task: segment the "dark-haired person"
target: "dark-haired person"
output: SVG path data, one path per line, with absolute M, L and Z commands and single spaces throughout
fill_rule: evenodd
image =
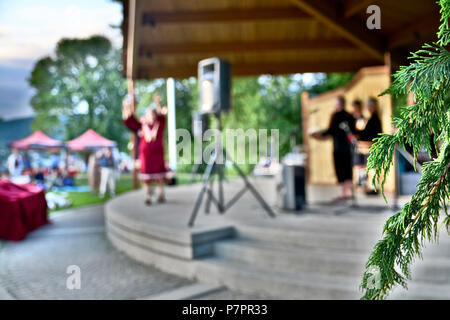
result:
M 372 144 L 373 139 L 377 138 L 382 131 L 382 126 L 381 121 L 378 114 L 378 104 L 376 98 L 369 98 L 367 102 L 367 108 L 370 114 L 370 118 L 368 120 L 366 125 L 363 130 L 358 130 L 359 136 L 359 140 L 369 142 Z
M 158 202 L 165 202 L 164 185 L 166 179 L 168 175 L 164 159 L 164 146 L 163 141 L 166 122 L 167 107 L 162 107 L 160 97 L 156 95 L 154 97 L 155 108 L 147 108 L 144 116 L 138 121 L 133 114 L 129 105 L 124 99 L 123 117 L 125 126 L 132 130 L 140 133 L 139 153 L 140 171 L 140 178 L 144 186 L 145 192 L 145 204 L 151 205 L 151 196 L 152 192 L 151 187 L 153 183 L 157 184 L 159 189 Z
M 367 159 L 367 155 L 363 153 L 357 148 L 353 154 L 353 165 L 356 172 L 358 181 L 357 180 L 357 185 L 362 186 L 366 186 L 366 173 L 365 171 Z M 363 131 L 367 123 L 367 119 L 365 119 L 362 112 L 363 106 L 361 100 L 354 100 L 352 103 L 352 115 L 355 120 L 355 126 L 356 132 Z
M 367 119 L 363 116 L 363 105 L 361 100 L 354 100 L 352 103 L 352 115 L 355 120 L 355 127 L 357 131 L 363 130 L 365 127 L 367 123 Z
M 366 158 L 366 163 L 370 147 L 371 147 L 375 138 L 377 138 L 380 133 L 382 133 L 382 126 L 381 121 L 378 114 L 378 103 L 376 99 L 371 97 L 367 101 L 366 105 L 368 110 L 370 114 L 370 118 L 368 120 L 366 125 L 363 130 L 357 130 L 359 137 L 359 143 L 358 141 L 359 150 L 365 150 Z M 373 189 L 369 189 L 369 187 L 367 183 L 364 184 L 366 193 L 371 194 L 377 193 Z
M 335 111 L 332 115 L 328 129 L 320 133 L 313 134 L 313 137 L 321 139 L 328 136 L 332 136 L 334 149 L 333 154 L 335 171 L 340 187 L 340 196 L 333 201 L 337 202 L 338 201 L 352 199 L 353 195 L 352 176 L 353 178 L 352 167 L 352 151 L 354 139 L 353 133 L 355 132 L 355 121 L 352 115 L 345 111 L 346 102 L 344 96 L 337 96 L 335 104 Z

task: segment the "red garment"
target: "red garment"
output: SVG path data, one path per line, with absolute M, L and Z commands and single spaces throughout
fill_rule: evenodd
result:
M 166 121 L 165 116 L 159 114 L 154 124 L 148 126 L 151 131 L 155 125 L 159 124 L 156 139 L 148 143 L 143 136 L 140 140 L 139 145 L 140 176 L 140 179 L 145 182 L 149 182 L 168 177 L 164 159 L 164 132 Z M 124 121 L 124 124 L 131 130 L 136 132 L 142 129 L 142 125 L 133 115 Z
M 37 186 L 31 184 L 23 185 L 17 185 L 7 180 L 0 180 L 0 238 L 8 240 L 18 241 L 24 239 L 27 233 L 39 227 L 48 223 L 47 214 L 47 203 L 45 197 L 45 191 Z

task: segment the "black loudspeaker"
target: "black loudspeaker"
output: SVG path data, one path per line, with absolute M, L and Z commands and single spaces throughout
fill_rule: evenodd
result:
M 282 169 L 280 173 L 281 177 L 279 177 L 280 182 L 277 187 L 278 195 L 278 206 L 286 210 L 291 210 L 296 211 L 300 210 L 306 206 L 306 188 L 305 169 L 303 166 L 293 165 L 283 165 Z
M 198 75 L 200 99 L 200 112 L 203 114 L 216 114 L 220 112 L 229 111 L 231 107 L 231 101 L 230 97 L 231 89 L 231 67 L 228 62 L 217 58 L 209 58 L 199 62 L 198 67 Z
M 204 133 L 209 127 L 209 118 L 208 114 L 196 113 L 194 113 L 192 117 L 192 127 L 193 135 L 202 137 Z
M 294 177 L 295 185 L 295 189 L 296 209 L 298 210 L 303 209 L 306 205 L 306 175 L 305 168 L 301 166 L 297 166 L 295 169 L 295 179 Z

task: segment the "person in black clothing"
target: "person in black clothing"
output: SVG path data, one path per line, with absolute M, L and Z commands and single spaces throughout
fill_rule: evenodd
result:
M 353 198 L 352 178 L 353 177 L 352 168 L 352 144 L 354 141 L 353 133 L 355 133 L 355 120 L 352 115 L 345 111 L 345 106 L 346 102 L 344 96 L 340 96 L 336 98 L 335 112 L 331 118 L 329 128 L 321 133 L 314 135 L 317 138 L 323 138 L 327 136 L 332 136 L 334 149 L 333 155 L 334 157 L 334 165 L 337 179 L 341 188 L 341 194 L 335 201 L 345 200 Z
M 374 98 L 369 98 L 367 102 L 367 107 L 370 114 L 371 115 L 364 129 L 358 132 L 359 134 L 359 140 L 372 142 L 382 131 L 382 127 L 378 112 L 377 100 Z
M 355 127 L 357 132 L 358 132 L 364 129 L 367 123 L 367 119 L 365 119 L 362 113 L 362 104 L 361 100 L 354 100 L 352 103 L 353 112 L 352 115 L 355 120 Z M 353 154 L 353 164 L 355 168 L 358 172 L 362 172 L 362 168 L 366 167 L 367 156 L 357 150 Z M 362 183 L 361 180 L 361 175 L 359 175 L 358 180 L 358 184 Z
M 364 154 L 364 165 L 360 169 L 360 185 L 364 186 L 366 194 L 376 194 L 376 192 L 367 181 L 367 175 L 366 171 L 368 155 L 369 155 L 369 150 L 373 143 L 373 139 L 377 138 L 382 131 L 382 127 L 380 119 L 378 115 L 378 106 L 376 98 L 369 98 L 367 102 L 367 107 L 370 114 L 370 117 L 364 129 L 360 130 L 359 131 L 357 127 L 357 134 L 359 138 L 358 145 L 358 150 Z

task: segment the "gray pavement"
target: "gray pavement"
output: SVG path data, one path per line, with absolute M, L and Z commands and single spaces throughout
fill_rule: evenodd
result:
M 179 291 L 192 286 L 193 282 L 161 271 L 155 268 L 137 263 L 119 252 L 111 245 L 105 236 L 103 205 L 57 212 L 51 215 L 52 223 L 33 232 L 23 242 L 14 242 L 0 241 L 0 300 L 11 299 L 87 299 L 140 299 L 158 295 L 170 297 Z M 199 295 L 196 299 L 257 299 L 262 297 L 247 295 L 222 288 L 218 290 L 208 291 Z M 81 273 L 81 289 L 69 290 L 66 285 L 68 275 L 66 272 L 69 265 L 76 265 L 80 267 Z
M 148 297 L 165 297 L 192 291 L 193 282 L 161 271 L 155 268 L 140 264 L 115 249 L 106 238 L 105 233 L 103 205 L 65 211 L 51 215 L 52 223 L 32 233 L 23 242 L 0 242 L 0 299 L 12 298 L 17 299 L 144 299 Z M 155 205 L 150 208 L 145 207 L 145 217 L 136 217 L 141 224 L 141 219 L 158 221 L 162 219 L 166 221 L 168 216 L 174 225 L 186 228 L 187 216 L 185 203 L 179 199 L 184 195 L 183 188 L 177 190 L 177 197 L 170 197 L 167 205 Z M 225 217 L 231 221 L 238 220 L 245 223 L 249 219 L 254 224 L 263 226 L 269 223 L 273 227 L 274 221 L 263 212 L 257 202 L 252 197 L 250 201 L 240 201 Z M 248 295 L 222 288 L 217 290 L 207 290 L 199 295 L 195 299 L 252 299 L 265 298 L 252 295 Z M 70 265 L 80 266 L 81 272 L 81 290 L 70 290 L 65 286 L 69 275 L 65 272 Z M 266 181 L 259 181 L 256 184 L 267 201 L 272 204 L 275 202 L 274 194 L 266 191 L 273 189 L 265 187 Z M 278 219 L 277 224 L 286 229 L 292 229 L 291 222 L 299 220 L 296 215 L 283 215 L 283 219 Z M 200 228 L 219 217 L 214 211 L 210 216 L 200 214 L 196 225 Z M 139 194 L 139 199 L 132 204 L 134 210 L 130 211 L 130 203 L 126 201 L 120 204 L 127 206 L 125 212 L 136 215 L 137 208 L 144 205 Z M 312 206 L 309 214 L 302 214 L 302 224 L 319 215 Z M 327 216 L 341 215 L 339 208 L 329 207 Z M 376 215 L 380 214 L 380 198 L 374 202 Z M 347 207 L 343 218 L 353 216 Z M 181 219 L 173 219 L 178 212 L 184 212 Z M 236 189 L 230 183 L 227 190 Z M 192 191 L 188 198 L 193 202 Z M 189 188 L 199 188 L 198 184 Z M 173 210 L 166 209 L 169 204 Z M 159 210 L 164 214 L 158 215 Z
M 102 205 L 88 208 L 74 210 L 59 214 L 53 219 L 53 223 L 32 233 L 22 242 L 3 242 L 0 251 L 0 298 L 5 298 L 9 296 L 15 299 L 133 299 L 158 294 L 191 284 L 192 282 L 160 271 L 154 268 L 142 265 L 130 259 L 116 250 L 105 237 Z M 81 290 L 68 290 L 66 284 L 68 275 L 66 271 L 69 265 L 78 265 L 81 270 Z

